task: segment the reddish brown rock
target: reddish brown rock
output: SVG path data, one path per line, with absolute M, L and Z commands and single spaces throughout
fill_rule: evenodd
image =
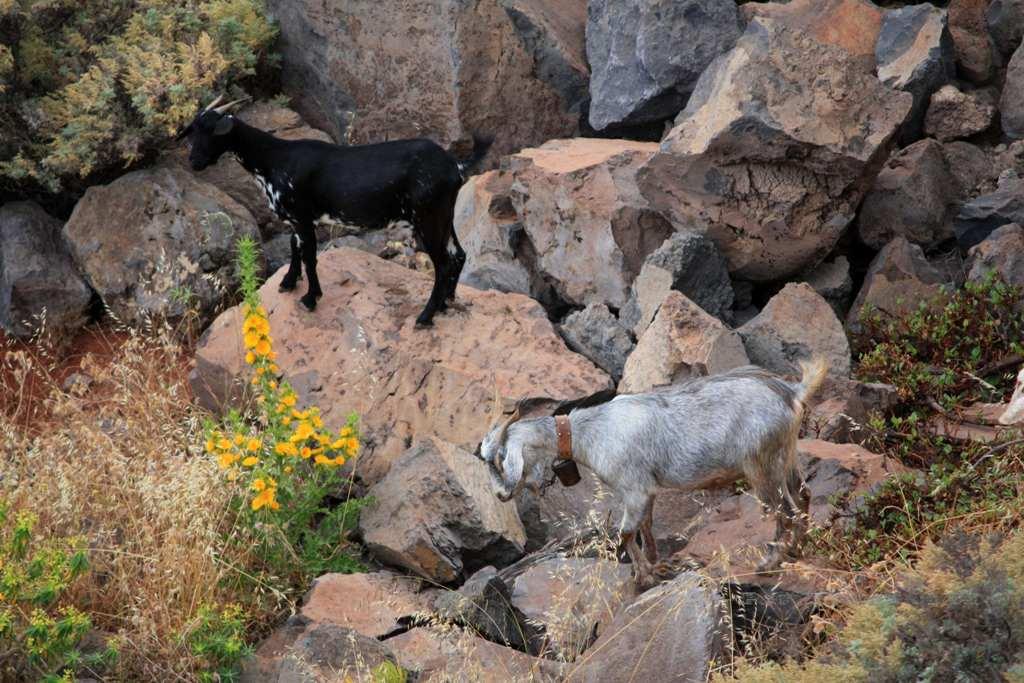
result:
M 925 258 L 922 250 L 919 246 L 911 244 L 903 237 L 897 237 L 884 247 L 876 256 L 870 266 L 861 289 L 849 313 L 846 324 L 854 331 L 860 330 L 860 320 L 866 309 L 882 309 L 886 315 L 897 316 L 915 309 L 920 302 L 935 298 L 947 278 Z
M 509 167 L 514 179 L 511 195 L 513 205 L 534 256 L 530 270 L 549 283 L 563 301 L 579 307 L 598 302 L 620 309 L 629 298 L 629 286 L 639 272 L 645 258 L 662 244 L 673 231 L 672 225 L 642 199 L 636 184 L 636 172 L 657 150 L 657 144 L 617 140 L 577 138 L 570 140 L 553 140 L 538 148 L 523 150 L 509 159 Z
M 612 561 L 590 558 L 568 558 L 556 557 L 536 564 L 516 578 L 511 603 L 533 623 L 544 628 L 548 648 L 554 654 L 569 662 L 586 649 L 595 635 L 599 637 L 620 609 L 635 597 L 635 589 L 629 566 Z
M 493 494 L 487 467 L 468 452 L 436 439 L 420 441 L 397 459 L 385 477 L 367 491 L 373 502 L 361 512 L 359 523 L 365 545 L 381 561 L 410 570 L 434 582 L 449 584 L 488 565 L 506 566 L 523 555 L 527 536 L 513 502 L 500 502 Z
M 610 387 L 610 379 L 588 361 L 568 350 L 537 303 L 523 296 L 458 288 L 458 307 L 436 317 L 432 329 L 414 329 L 414 320 L 429 293 L 433 278 L 356 250 L 341 248 L 320 254 L 318 269 L 324 294 L 314 314 L 302 309 L 293 295 L 276 292 L 281 273 L 272 276 L 259 292 L 267 311 L 282 374 L 298 392 L 301 405 L 320 405 L 326 425 L 338 429 L 352 410 L 360 415 L 365 448 L 357 466 L 361 477 L 372 483 L 380 480 L 409 442 L 434 436 L 473 449 L 488 429 L 495 384 L 503 398 L 546 396 L 559 399 L 577 398 Z M 241 310 L 236 307 L 219 316 L 199 342 L 191 383 L 197 400 L 212 410 L 227 408 L 247 374 L 241 336 Z
M 396 664 L 396 658 L 387 644 L 334 624 L 309 623 L 301 617 L 295 616 L 259 646 L 254 655 L 243 662 L 239 680 L 243 683 L 339 683 L 349 680 L 368 681 L 375 680 L 373 670 L 387 663 Z
M 851 364 L 850 347 L 843 327 L 828 302 L 806 283 L 790 283 L 771 299 L 762 311 L 739 329 L 747 355 L 754 364 L 783 375 L 800 375 L 799 362 L 822 356 L 827 362 L 829 376 L 843 378 L 849 375 Z
M 570 667 L 565 680 L 572 683 L 637 680 L 646 681 L 676 680 L 691 683 L 700 683 L 707 680 L 709 668 L 723 654 L 727 635 L 722 631 L 724 615 L 721 599 L 712 585 L 697 574 L 685 572 L 674 579 L 644 593 L 606 627 L 602 636 Z
M 530 294 L 542 301 L 541 292 L 533 292 L 531 274 L 520 250 L 516 248 L 519 243 L 522 225 L 511 201 L 512 174 L 501 171 L 491 171 L 483 174 L 472 176 L 460 190 L 456 204 L 454 222 L 455 231 L 466 252 L 467 259 L 459 281 L 477 289 Z
M 867 188 L 890 151 L 894 135 L 909 113 L 913 96 L 887 88 L 846 49 L 816 41 L 810 33 L 767 18 L 755 18 L 732 51 L 718 59 L 704 72 L 688 105 L 653 157 L 637 175 L 644 197 L 680 225 L 694 224 L 714 240 L 727 259 L 731 274 L 744 280 L 761 281 L 784 279 L 816 264 L 829 253 L 852 220 Z
M 945 85 L 931 96 L 925 119 L 925 133 L 942 141 L 948 141 L 967 138 L 985 131 L 992 125 L 996 110 L 992 97 L 984 90 L 964 92 L 951 85 Z
M 991 78 L 993 69 L 993 47 L 989 33 L 985 15 L 989 0 L 951 0 L 948 7 L 949 29 L 953 39 L 959 71 L 962 76 L 975 83 L 985 83 Z
M 419 681 L 440 683 L 455 680 L 478 681 L 519 681 L 526 680 L 546 683 L 562 680 L 563 665 L 551 660 L 536 658 L 513 649 L 496 644 L 461 631 L 432 627 L 414 629 L 386 641 L 403 668 L 419 673 Z
M 747 3 L 741 6 L 741 10 L 748 20 L 758 17 L 765 17 L 782 23 L 813 38 L 817 42 L 842 48 L 855 58 L 868 72 L 875 68 L 875 47 L 883 19 L 883 10 L 867 0 L 795 0 L 787 3 Z
M 619 393 L 638 393 L 694 377 L 717 373 L 749 363 L 740 337 L 679 292 L 671 291 L 666 297 L 653 321 L 640 338 L 636 348 L 626 361 L 623 378 L 619 385 Z
M 994 272 L 1006 282 L 1024 288 L 1024 227 L 1012 222 L 997 229 L 984 240 L 968 251 L 968 280 L 977 283 L 983 282 Z
M 372 572 L 355 574 L 326 574 L 316 579 L 305 597 L 299 614 L 311 622 L 341 626 L 372 638 L 380 638 L 401 628 L 400 619 L 429 611 L 429 595 L 419 592 L 425 587 L 423 582 L 413 578 L 385 572 Z
M 492 158 L 556 137 L 569 136 L 577 129 L 579 114 L 570 111 L 575 103 L 564 101 L 558 86 L 542 76 L 545 61 L 535 45 L 530 45 L 504 7 L 496 1 L 470 4 L 455 1 L 425 2 L 421 0 L 335 5 L 313 0 L 272 0 L 267 6 L 280 27 L 279 47 L 283 60 L 282 87 L 305 118 L 343 143 L 363 143 L 426 135 L 447 147 L 468 148 L 472 134 L 496 135 Z

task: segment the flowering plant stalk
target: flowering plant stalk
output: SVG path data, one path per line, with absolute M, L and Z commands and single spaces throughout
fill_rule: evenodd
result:
M 344 532 L 353 525 L 362 501 L 350 499 L 351 483 L 340 467 L 359 455 L 358 415 L 350 414 L 345 425 L 335 433 L 325 428 L 318 406 L 301 407 L 295 392 L 284 379 L 276 359 L 267 312 L 259 301 L 257 270 L 257 246 L 250 238 L 244 238 L 238 242 L 238 268 L 241 281 L 245 361 L 252 372 L 250 384 L 255 396 L 255 409 L 250 415 L 231 410 L 220 424 L 207 424 L 205 450 L 216 459 L 236 497 L 236 506 L 260 550 L 259 554 L 276 576 L 294 576 L 300 584 L 308 575 L 327 570 L 350 572 L 359 566 L 342 553 Z M 326 507 L 327 499 L 345 501 Z

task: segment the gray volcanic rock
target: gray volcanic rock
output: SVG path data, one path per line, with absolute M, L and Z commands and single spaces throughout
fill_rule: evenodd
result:
M 875 50 L 878 78 L 887 86 L 910 93 L 914 99 L 912 111 L 903 131 L 903 139 L 916 139 L 921 134 L 924 116 L 931 94 L 955 77 L 955 58 L 953 42 L 948 30 L 946 11 L 926 3 L 885 11 Z
M 1005 61 L 1016 49 L 1024 37 L 1024 0 L 991 0 L 986 11 L 986 20 L 991 39 L 1000 57 Z
M 604 304 L 590 304 L 585 309 L 570 314 L 561 324 L 560 331 L 570 349 L 584 356 L 609 374 L 616 383 L 621 378 L 625 363 L 634 346 L 627 330 Z
M 644 197 L 678 224 L 698 224 L 724 252 L 733 276 L 754 281 L 775 280 L 791 276 L 820 261 L 834 246 L 853 218 L 865 191 L 889 153 L 894 135 L 912 108 L 912 95 L 885 87 L 843 48 L 821 43 L 774 20 L 755 17 L 733 50 L 715 60 L 702 76 L 687 107 L 654 155 L 637 176 Z
M 952 237 L 951 211 L 954 204 L 960 197 L 959 183 L 947 167 L 942 144 L 932 139 L 923 139 L 891 156 L 876 178 L 859 211 L 857 222 L 858 233 L 862 241 L 873 249 L 880 249 L 895 236 L 903 236 L 915 244 L 932 245 Z
M 0 207 L 0 327 L 12 336 L 27 338 L 38 332 L 39 319 L 45 318 L 45 331 L 58 340 L 75 331 L 86 323 L 92 292 L 75 269 L 67 245 L 61 232 L 62 224 L 34 202 L 10 202 Z
M 611 125 L 633 124 L 660 120 L 674 115 L 683 109 L 700 75 L 713 59 L 731 48 L 741 33 L 739 15 L 734 0 L 591 0 L 588 7 L 587 37 L 587 55 L 592 68 L 590 122 L 594 129 L 601 130 Z
M 1024 42 L 1014 53 L 1008 64 L 1005 81 L 999 105 L 1003 133 L 1012 138 L 1024 138 Z
M 961 248 L 968 249 L 979 243 L 998 228 L 1009 223 L 1024 224 L 1024 180 L 1010 170 L 1001 177 L 996 192 L 980 196 L 964 204 L 957 215 L 954 225 L 954 231 Z

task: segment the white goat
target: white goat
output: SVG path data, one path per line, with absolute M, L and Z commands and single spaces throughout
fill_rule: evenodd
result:
M 1011 425 L 1020 422 L 1024 422 L 1024 368 L 1022 368 L 1017 377 L 1016 386 L 1009 403 L 1003 414 L 999 418 L 999 422 L 1004 425 Z
M 557 431 L 563 432 L 562 459 L 570 457 L 564 446 L 566 430 L 571 433 L 571 460 L 591 469 L 604 484 L 618 493 L 625 506 L 621 527 L 622 542 L 631 558 L 635 580 L 642 586 L 650 585 L 657 554 L 651 525 L 654 496 L 658 486 L 693 490 L 728 485 L 745 476 L 763 506 L 776 514 L 776 538 L 759 571 L 775 570 L 783 559 L 780 546 L 796 557 L 806 534 L 809 497 L 796 463 L 798 434 L 806 400 L 820 387 L 827 369 L 822 359 L 800 364 L 804 375 L 799 383 L 789 382 L 753 365 L 642 394 L 624 395 L 598 406 L 573 410 L 556 431 L 556 418 L 549 416 L 524 419 L 519 407 L 511 417 L 491 429 L 476 452 L 489 467 L 493 488 L 498 498 L 506 502 L 525 487 L 539 491 L 549 467 L 560 458 Z M 642 553 L 635 537 L 640 533 L 644 547 Z M 779 542 L 788 531 L 788 543 Z

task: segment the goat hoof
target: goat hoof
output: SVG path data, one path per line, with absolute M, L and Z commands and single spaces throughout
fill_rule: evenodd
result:
M 433 327 L 433 322 L 431 317 L 425 317 L 421 316 L 416 319 L 415 328 L 420 329 L 426 328 Z
M 294 291 L 297 285 L 293 283 L 289 285 L 290 284 L 281 283 L 278 288 L 278 291 L 282 293 L 287 292 Z
M 307 311 L 311 312 L 315 311 L 316 307 L 316 297 L 308 298 L 304 296 L 299 300 L 300 303 Z

